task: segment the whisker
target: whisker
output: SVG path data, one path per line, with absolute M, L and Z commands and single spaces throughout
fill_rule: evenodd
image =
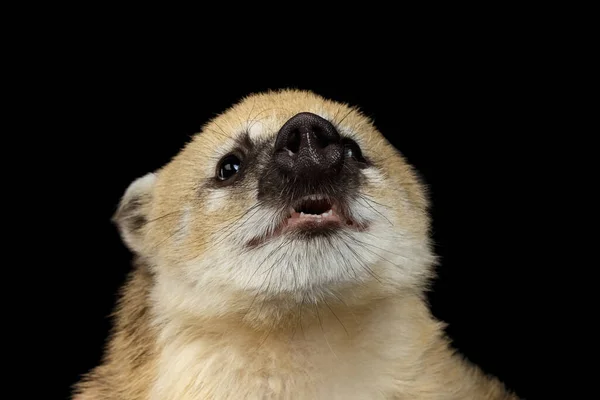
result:
M 244 320 L 252 308 L 259 294 L 263 292 L 262 289 L 267 280 L 267 278 L 269 278 L 269 284 L 267 288 L 267 292 L 270 285 L 270 278 L 272 274 L 269 274 L 268 277 L 266 276 L 265 277 L 259 288 L 257 289 L 255 294 L 246 312 L 242 318 Z M 274 265 L 282 259 L 285 254 L 284 252 L 281 257 L 274 261 L 273 265 Z M 262 306 L 264 306 L 264 300 L 258 314 L 259 316 L 262 310 Z M 269 258 L 265 257 L 265 260 Z
M 262 341 L 260 343 L 256 350 L 260 349 L 262 346 L 267 340 L 274 328 L 277 322 L 276 319 L 273 319 L 273 322 L 268 330 L 266 335 Z
M 365 193 L 359 193 L 360 196 L 366 197 L 366 201 L 367 200 L 380 206 L 383 207 L 390 209 L 394 209 L 395 208 L 388 205 L 383 204 L 374 200 L 373 201 L 373 196 L 369 195 Z
M 270 111 L 277 110 L 282 110 L 289 111 L 289 109 L 282 107 L 272 107 L 274 108 L 269 108 L 261 111 L 257 113 L 257 114 L 252 120 L 252 125 L 249 126 L 248 129 L 249 130 L 258 122 L 268 117 L 266 117 L 266 116 L 260 119 L 257 118 L 260 116 L 260 115 Z
M 353 238 L 355 242 L 365 245 L 370 246 L 379 250 L 384 251 L 402 258 L 409 260 L 409 258 L 405 256 L 394 252 L 389 250 L 384 249 L 373 244 L 361 241 L 359 239 Z
M 213 124 L 219 128 L 225 137 L 229 137 L 229 136 L 223 128 L 215 121 L 213 121 Z
M 332 119 L 334 121 L 336 120 L 342 108 L 343 107 L 338 107 L 338 108 L 335 114 Z
M 169 217 L 177 216 L 178 215 L 185 212 L 187 210 L 178 210 L 176 211 L 170 212 L 161 216 L 146 221 L 142 223 L 142 227 L 150 223 Z M 137 215 L 132 215 L 130 216 L 125 217 L 122 219 L 127 220 L 134 219 L 138 217 Z
M 321 330 L 323 334 L 323 336 L 330 350 L 335 357 L 336 358 L 338 358 L 334 351 L 333 350 L 328 340 L 324 330 L 321 317 L 319 312 L 317 303 L 315 301 L 314 305 Z
M 335 313 L 328 303 L 324 297 L 323 300 L 331 312 L 341 325 L 346 333 L 346 334 L 348 337 L 350 336 L 348 331 L 343 323 L 340 319 Z
M 245 221 L 242 222 L 240 229 L 246 223 L 257 213 L 261 210 L 260 207 L 263 204 L 260 202 L 258 202 L 252 206 L 246 211 L 241 213 L 242 215 L 222 229 L 224 232 L 221 236 L 217 237 L 216 243 L 220 243 L 224 240 L 230 237 L 235 231 L 234 229 L 229 229 L 231 228 L 244 217 L 247 217 Z M 225 236 L 222 235 L 225 234 Z
M 350 109 L 341 120 L 336 123 L 337 125 L 341 125 L 341 124 L 354 110 L 355 109 L 351 108 Z
M 393 226 L 393 223 L 384 215 L 373 207 L 369 202 L 370 200 L 362 196 L 364 195 L 360 194 L 359 193 L 358 199 L 364 200 L 366 205 L 370 208 L 376 213 L 378 214 L 383 218 L 392 226 Z
M 215 130 L 211 128 L 205 127 L 204 130 L 211 132 L 225 139 L 230 139 L 230 137 L 224 132 L 220 132 Z
M 347 308 L 353 318 L 356 323 L 359 321 L 356 315 L 352 310 L 346 303 L 339 295 L 334 292 L 336 291 L 331 291 L 330 293 L 342 304 Z
M 156 246 L 158 248 L 171 239 L 175 236 L 182 232 L 186 227 L 187 226 L 182 226 L 169 235 Z
M 383 283 L 381 278 L 377 275 L 374 272 L 366 263 L 357 253 L 354 249 L 353 249 L 344 241 L 342 241 L 347 249 L 350 251 L 356 260 L 368 273 L 380 283 Z M 354 240 L 354 239 L 351 235 L 345 234 L 349 239 Z
M 328 237 L 327 239 L 330 244 L 330 248 L 333 249 L 337 250 L 340 255 L 343 264 L 347 273 L 348 273 L 349 275 L 351 270 L 353 274 L 355 279 L 358 280 L 358 276 L 354 268 L 353 268 L 351 263 L 345 258 L 343 254 L 339 248 L 339 246 L 336 246 L 332 243 L 330 238 Z
M 367 243 L 363 243 L 354 238 L 352 238 L 353 241 L 359 245 L 363 250 L 367 251 L 385 261 L 398 268 L 402 268 L 401 266 L 389 260 L 377 253 L 371 250 L 364 246 Z M 361 243 L 364 245 L 360 246 Z M 405 257 L 407 260 L 409 259 Z
M 206 241 L 202 243 L 197 243 L 200 245 L 209 245 L 216 246 L 232 235 L 235 231 L 236 226 L 235 224 L 241 220 L 245 216 L 250 212 L 254 211 L 254 213 L 247 218 L 242 224 L 243 227 L 255 213 L 259 211 L 259 207 L 263 204 L 261 203 L 256 203 L 247 210 L 233 216 L 227 219 L 223 222 L 228 224 L 224 227 L 220 227 L 221 223 L 209 224 L 205 223 L 205 225 L 210 226 L 216 227 L 222 234 L 215 239 L 210 238 Z M 191 222 L 192 224 L 196 222 L 201 218 L 205 217 L 202 215 L 196 215 Z
M 297 332 L 297 328 L 299 325 L 304 339 L 306 339 L 305 336 L 302 323 L 302 312 L 304 305 L 306 297 L 306 293 L 305 291 L 302 295 L 302 299 L 300 304 L 298 307 L 298 322 L 295 327 L 291 337 L 290 340 L 292 340 L 295 336 L 296 330 Z
M 278 246 L 269 253 L 257 267 L 253 273 L 248 279 L 246 285 L 245 283 L 244 288 L 246 288 L 250 281 L 258 271 L 263 264 L 273 255 L 283 247 L 290 241 L 289 239 L 286 241 L 284 241 Z
M 251 127 L 248 126 L 249 122 L 250 122 L 252 113 L 256 105 L 256 99 L 254 99 L 252 106 L 248 114 L 248 118 L 246 122 L 246 129 L 250 130 Z
M 268 293 L 272 283 L 272 278 L 274 270 L 275 271 L 274 267 L 284 258 L 286 254 L 284 252 L 278 259 L 274 261 L 272 265 L 269 269 L 268 280 L 268 284 L 264 292 Z M 266 302 L 266 300 L 263 300 L 259 309 L 257 316 L 261 314 L 263 309 Z M 265 277 L 266 281 L 267 277 Z

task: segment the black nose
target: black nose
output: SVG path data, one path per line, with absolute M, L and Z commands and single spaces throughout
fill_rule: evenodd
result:
M 318 178 L 324 175 L 335 175 L 341 170 L 343 159 L 343 148 L 340 135 L 332 124 L 320 116 L 307 112 L 303 112 L 296 115 L 287 121 L 281 128 L 276 139 L 274 161 L 280 171 L 297 178 L 310 179 Z

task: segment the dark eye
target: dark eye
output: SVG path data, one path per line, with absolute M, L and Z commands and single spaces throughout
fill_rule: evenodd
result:
M 354 141 L 350 139 L 344 139 L 343 141 L 345 157 L 348 158 L 352 158 L 357 161 L 363 163 L 367 163 L 363 156 L 360 148 L 358 144 Z
M 221 181 L 225 181 L 229 179 L 235 175 L 239 171 L 241 167 L 241 161 L 237 156 L 233 155 L 227 155 L 220 161 L 217 170 L 217 179 Z

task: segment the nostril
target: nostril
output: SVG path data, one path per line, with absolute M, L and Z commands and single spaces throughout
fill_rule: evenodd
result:
M 293 153 L 297 153 L 299 150 L 301 142 L 301 134 L 299 129 L 295 129 L 290 132 L 285 148 Z
M 329 145 L 332 141 L 322 129 L 321 127 L 317 125 L 313 125 L 312 127 L 312 131 L 316 139 L 317 146 L 320 148 L 324 148 Z
M 274 146 L 273 159 L 275 164 L 279 170 L 286 174 L 291 174 L 297 177 L 303 177 L 308 179 L 318 178 L 325 175 L 337 174 L 340 170 L 343 160 L 343 147 L 341 143 L 341 137 L 331 122 L 315 114 L 304 112 L 294 116 L 284 123 L 277 135 Z

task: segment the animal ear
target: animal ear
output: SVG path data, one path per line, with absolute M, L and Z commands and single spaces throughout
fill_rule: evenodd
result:
M 133 181 L 123 195 L 117 210 L 112 219 L 118 228 L 121 236 L 123 240 L 130 250 L 137 253 L 141 253 L 143 249 L 143 238 L 144 226 L 146 225 L 151 203 L 153 199 L 153 191 L 156 180 L 156 174 L 150 173 Z

